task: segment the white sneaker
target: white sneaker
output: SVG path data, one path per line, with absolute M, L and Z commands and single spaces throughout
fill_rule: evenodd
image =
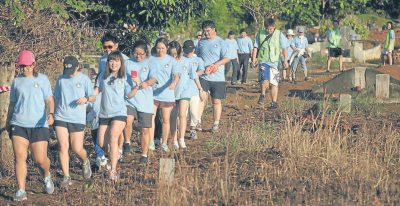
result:
M 96 160 L 96 164 L 99 168 L 103 166 L 106 166 L 108 161 L 108 159 L 104 156 L 100 157 L 97 157 Z
M 174 142 L 173 146 L 176 151 L 177 149 L 178 151 L 179 147 L 178 141 L 174 141 Z
M 182 139 L 179 139 L 179 144 L 180 148 L 185 149 L 187 148 L 185 143 L 184 138 L 180 138 Z
M 151 141 L 149 145 L 149 150 L 150 150 L 154 151 L 155 149 L 155 145 L 154 141 Z

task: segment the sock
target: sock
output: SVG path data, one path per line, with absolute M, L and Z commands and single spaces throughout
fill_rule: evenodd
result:
M 219 125 L 219 121 L 214 121 L 214 125 Z
M 147 154 L 142 154 L 143 157 L 147 157 Z

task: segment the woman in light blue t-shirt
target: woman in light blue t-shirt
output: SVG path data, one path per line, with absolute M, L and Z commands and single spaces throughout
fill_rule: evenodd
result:
M 64 67 L 63 74 L 59 76 L 56 83 L 54 92 L 55 102 L 55 120 L 54 124 L 59 145 L 59 157 L 64 177 L 60 185 L 62 187 L 67 187 L 72 184 L 71 178 L 69 172 L 69 153 L 70 143 L 73 152 L 78 156 L 82 163 L 83 178 L 87 179 L 90 178 L 92 173 L 89 159 L 86 151 L 84 148 L 84 132 L 86 121 L 86 105 L 89 101 L 93 102 L 95 100 L 95 96 L 93 96 L 93 89 L 91 81 L 88 76 L 80 72 L 79 67 L 79 63 L 76 57 L 72 56 L 68 56 L 63 60 Z
M 15 174 L 18 185 L 18 190 L 14 198 L 15 201 L 22 201 L 27 199 L 27 194 L 25 190 L 27 170 L 27 160 L 29 147 L 31 150 L 35 161 L 42 170 L 44 187 L 48 195 L 54 193 L 54 186 L 50 172 L 50 160 L 47 155 L 49 132 L 48 125 L 52 125 L 54 120 L 54 100 L 50 84 L 48 77 L 37 72 L 34 55 L 31 51 L 25 50 L 19 54 L 17 64 L 20 70 L 20 74 L 16 76 L 12 83 L 10 94 L 10 101 L 6 123 L 6 127 L 11 138 L 15 157 Z M 46 104 L 50 112 L 46 115 Z
M 127 111 L 125 97 L 126 95 L 130 96 L 130 93 L 126 94 L 125 89 L 127 85 L 126 80 L 126 73 L 123 56 L 118 50 L 110 53 L 107 59 L 106 68 L 104 73 L 101 73 L 96 83 L 95 94 L 102 92 L 100 107 L 99 118 L 98 142 L 101 147 L 104 147 L 104 141 L 106 134 L 109 138 L 111 167 L 109 178 L 112 180 L 118 180 L 117 166 L 118 160 L 120 158 L 118 140 L 125 127 L 127 118 Z
M 158 108 L 161 108 L 162 116 L 162 143 L 161 147 L 164 152 L 169 152 L 167 141 L 170 134 L 170 115 L 172 110 L 175 105 L 175 97 L 174 92 L 176 85 L 179 80 L 179 72 L 177 69 L 177 63 L 175 59 L 167 54 L 168 45 L 168 41 L 164 38 L 160 38 L 156 40 L 155 47 L 155 55 L 149 59 L 149 65 L 150 69 L 157 69 L 157 83 L 153 87 L 154 102 L 151 135 L 151 139 L 149 148 L 153 150 L 155 149 L 154 144 L 155 119 L 155 115 Z

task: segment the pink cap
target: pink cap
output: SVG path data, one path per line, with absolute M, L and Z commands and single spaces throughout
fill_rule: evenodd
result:
M 17 62 L 18 65 L 24 65 L 28 66 L 32 65 L 35 61 L 35 59 L 34 55 L 31 51 L 27 50 L 22 50 L 24 51 L 21 51 L 18 57 Z

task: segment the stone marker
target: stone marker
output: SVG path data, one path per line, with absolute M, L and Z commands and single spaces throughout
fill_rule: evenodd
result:
M 343 112 L 350 113 L 351 111 L 351 95 L 349 94 L 340 94 L 339 101 L 339 109 Z
M 367 68 L 365 67 L 355 67 L 354 70 L 354 80 L 353 84 L 354 87 L 361 86 L 361 88 L 365 88 L 365 84 L 366 80 L 365 76 L 365 72 Z
M 389 97 L 390 76 L 389 74 L 377 74 L 376 77 L 376 98 L 380 100 L 388 99 Z
M 172 184 L 174 178 L 175 160 L 170 158 L 160 158 L 159 175 L 160 182 L 168 184 Z

